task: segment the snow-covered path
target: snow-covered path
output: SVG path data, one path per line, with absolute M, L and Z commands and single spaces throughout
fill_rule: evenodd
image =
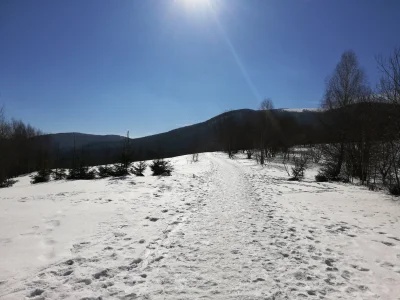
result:
M 269 174 L 250 167 L 217 154 L 209 157 L 212 162 L 212 169 L 204 178 L 206 182 L 195 183 L 204 187 L 188 201 L 195 207 L 191 214 L 185 218 L 185 222 L 159 244 L 162 257 L 146 282 L 147 295 L 153 299 L 288 299 L 311 298 L 340 299 L 400 299 L 400 247 L 393 242 L 398 241 L 400 212 L 398 204 L 386 203 L 381 216 L 371 210 L 378 210 L 386 196 L 368 192 L 357 187 L 307 182 L 288 182 L 283 172 Z M 359 221 L 357 211 L 362 218 L 367 212 L 367 220 Z M 355 203 L 348 199 L 358 197 L 359 201 Z M 382 235 L 388 235 L 385 241 Z M 386 232 L 381 231 L 383 225 Z
M 206 177 L 206 183 L 197 182 L 207 188 L 188 201 L 195 207 L 191 214 L 185 218 L 184 224 L 175 230 L 162 244 L 164 259 L 158 263 L 157 270 L 147 283 L 148 294 L 160 299 L 187 298 L 219 298 L 256 299 L 265 288 L 261 286 L 273 283 L 264 281 L 267 273 L 263 266 L 264 261 L 260 254 L 267 249 L 262 244 L 268 242 L 269 237 L 258 233 L 262 229 L 257 225 L 265 218 L 264 211 L 260 209 L 251 185 L 239 165 L 215 156 L 212 159 L 212 169 Z
M 0 282 L 0 299 L 129 299 L 400 299 L 400 206 L 382 193 L 370 192 L 361 187 L 328 183 L 317 183 L 307 179 L 303 182 L 289 182 L 286 175 L 278 164 L 262 168 L 245 159 L 229 160 L 224 154 L 203 154 L 199 163 L 189 164 L 182 158 L 175 159 L 176 171 L 172 177 L 135 179 L 135 183 L 122 181 L 102 190 L 103 199 L 97 200 L 100 205 L 115 205 L 105 220 L 97 225 L 90 221 L 92 233 L 73 241 L 70 253 L 58 257 L 35 273 L 31 268 L 24 278 Z M 93 194 L 105 181 L 98 181 L 86 194 L 76 195 L 74 202 Z M 92 209 L 100 212 L 103 219 L 107 210 L 102 207 L 99 211 L 93 203 Z M 11 259 L 15 259 L 11 252 L 5 252 Z M 3 201 L 16 199 L 10 196 Z M 62 246 L 56 253 L 62 253 Z M 91 196 L 95 201 L 99 196 Z

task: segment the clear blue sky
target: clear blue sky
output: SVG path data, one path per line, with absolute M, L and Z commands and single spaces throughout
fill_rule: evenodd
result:
M 389 54 L 395 46 L 400 46 L 400 0 L 134 0 L 126 1 L 98 0 L 38 1 L 0 0 L 0 105 L 4 103 L 8 115 L 21 119 L 50 133 L 75 131 L 102 134 L 122 134 L 129 129 L 132 137 L 162 132 L 185 125 L 203 121 L 227 110 L 243 108 L 257 108 L 263 97 L 272 97 L 276 107 L 306 108 L 317 106 L 323 94 L 325 78 L 332 72 L 343 51 L 351 49 L 357 53 L 360 62 L 367 72 L 371 85 L 375 86 L 379 76 L 374 57 L 377 53 Z

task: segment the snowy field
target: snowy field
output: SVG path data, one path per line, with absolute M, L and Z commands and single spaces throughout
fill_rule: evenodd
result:
M 53 182 L 35 185 L 30 185 L 28 176 L 24 177 L 13 187 L 0 190 L 0 299 L 276 299 L 400 299 L 400 205 L 395 199 L 380 192 L 369 192 L 367 188 L 335 183 L 313 183 L 314 171 L 307 172 L 304 182 L 291 182 L 282 166 L 275 163 L 262 167 L 240 156 L 230 161 L 225 154 L 201 154 L 199 163 L 190 163 L 190 156 L 172 158 L 175 171 L 171 177 L 129 177 L 123 180 L 105 179 L 86 181 Z

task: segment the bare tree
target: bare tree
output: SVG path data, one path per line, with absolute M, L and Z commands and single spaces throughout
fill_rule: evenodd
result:
M 385 139 L 381 142 L 379 154 L 378 168 L 381 174 L 383 183 L 387 185 L 391 194 L 400 195 L 400 143 L 398 142 L 400 139 L 400 123 L 398 119 L 391 119 L 391 128 L 385 130 Z M 380 56 L 376 58 L 379 68 L 382 73 L 382 76 L 378 85 L 378 89 L 382 101 L 395 105 L 396 111 L 400 112 L 400 48 L 395 48 L 392 54 L 387 59 Z
M 267 98 L 263 100 L 260 105 L 260 110 L 269 110 L 274 109 L 274 107 L 273 102 L 271 98 Z
M 378 89 L 382 97 L 387 101 L 393 104 L 400 104 L 400 48 L 395 48 L 392 54 L 388 58 L 384 58 L 381 56 L 376 57 L 377 62 L 379 68 L 382 73 Z
M 331 76 L 327 79 L 325 94 L 322 103 L 322 107 L 326 109 L 340 109 L 334 115 L 333 124 L 329 125 L 331 131 L 336 133 L 338 143 L 334 144 L 323 145 L 321 150 L 324 155 L 324 162 L 322 172 L 325 175 L 331 180 L 339 179 L 343 166 L 352 166 L 352 164 L 345 160 L 351 158 L 346 152 L 347 147 L 346 143 L 349 133 L 349 125 L 345 109 L 351 105 L 365 101 L 369 98 L 370 90 L 367 84 L 366 75 L 359 65 L 356 54 L 352 51 L 345 51 L 342 55 L 341 59 Z
M 340 62 L 337 65 L 332 75 L 327 80 L 325 94 L 322 103 L 323 108 L 329 109 L 342 108 L 352 104 L 357 103 L 361 96 L 367 92 L 367 80 L 364 71 L 360 68 L 356 54 L 352 51 L 347 51 L 342 54 Z

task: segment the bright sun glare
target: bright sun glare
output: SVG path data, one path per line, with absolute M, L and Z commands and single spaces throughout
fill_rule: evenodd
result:
M 191 9 L 202 9 L 208 7 L 210 4 L 210 0 L 175 0 L 178 2 L 182 3 L 186 8 Z

